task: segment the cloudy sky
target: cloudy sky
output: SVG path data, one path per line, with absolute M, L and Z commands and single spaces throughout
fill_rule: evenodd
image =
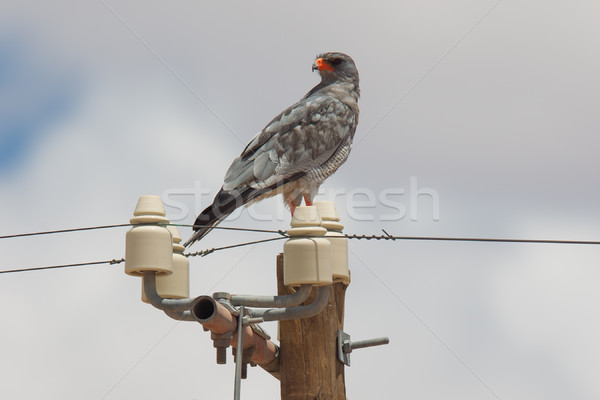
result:
M 282 2 L 38 1 L 5 2 L 0 8 L 0 235 L 128 222 L 140 194 L 161 194 L 173 222 L 192 223 L 196 214 L 212 200 L 232 159 L 273 116 L 299 98 L 319 81 L 310 69 L 316 53 L 332 50 L 347 52 L 355 59 L 361 78 L 361 116 L 350 161 L 323 185 L 322 199 L 334 199 L 348 233 L 442 236 L 600 240 L 600 187 L 599 182 L 600 4 L 589 1 L 522 1 Z M 346 330 L 355 340 L 389 335 L 390 345 L 352 352 L 352 366 L 345 371 L 349 399 L 598 399 L 600 359 L 600 247 L 577 245 L 354 241 L 350 243 L 351 284 L 346 297 Z M 124 275 L 122 266 L 98 266 L 0 275 L 1 326 L 0 393 L 10 399 L 219 399 L 233 396 L 233 364 L 217 367 L 210 337 L 195 323 L 174 321 L 140 301 L 140 279 Z M 126 228 L 0 240 L 0 270 L 122 258 Z M 258 294 L 275 293 L 275 256 L 283 247 L 281 241 L 219 252 L 191 262 L 191 292 L 196 295 L 222 291 Z M 285 230 L 290 220 L 277 197 L 232 216 L 224 225 Z M 257 367 L 242 384 L 244 399 L 278 398 L 278 382 Z M 262 234 L 213 232 L 194 247 L 198 250 L 264 238 Z M 276 324 L 264 324 L 275 337 Z

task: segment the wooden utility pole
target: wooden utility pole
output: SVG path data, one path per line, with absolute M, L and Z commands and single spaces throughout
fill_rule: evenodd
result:
M 279 368 L 282 400 L 346 400 L 344 373 L 344 364 L 337 359 L 337 330 L 343 330 L 345 293 L 348 285 L 337 281 L 332 285 L 328 304 L 322 312 L 310 318 L 280 321 L 279 329 L 280 343 Z M 278 295 L 291 294 L 290 289 L 283 284 L 283 254 L 278 254 L 277 259 L 277 271 Z M 316 288 L 305 303 L 310 304 L 315 298 Z

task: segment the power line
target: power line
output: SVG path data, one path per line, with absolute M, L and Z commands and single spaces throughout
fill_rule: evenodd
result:
M 382 229 L 385 235 L 368 235 L 346 234 L 342 236 L 348 239 L 365 240 L 390 240 L 394 241 L 399 240 L 428 241 L 449 241 L 507 243 L 527 243 L 550 244 L 566 244 L 589 245 L 600 245 L 600 241 L 586 241 L 564 240 L 538 239 L 523 239 L 501 238 L 486 238 L 464 237 L 438 237 L 416 236 L 394 236 Z M 197 256 L 204 257 L 216 251 L 256 244 L 289 238 L 287 231 L 272 231 L 280 234 L 281 236 L 273 238 L 247 242 L 215 248 L 208 249 L 184 254 L 187 257 L 193 257 Z M 300 238 L 308 238 L 321 237 L 323 236 L 294 236 Z
M 0 274 L 24 272 L 64 268 L 85 266 L 107 264 L 113 265 L 121 263 L 126 260 L 122 258 L 120 259 L 116 259 L 101 261 L 67 264 L 48 266 L 6 270 L 0 270 Z M 184 256 L 190 257 L 199 256 L 203 257 L 217 251 L 250 245 L 285 239 L 288 237 L 286 236 L 277 237 L 247 242 L 246 242 L 209 249 L 186 254 Z
M 205 228 L 219 229 L 223 230 L 242 231 L 250 232 L 265 233 L 272 233 L 285 234 L 285 231 L 279 230 L 256 229 L 252 228 L 228 227 L 219 226 L 203 225 L 176 224 L 172 223 L 164 224 L 164 225 L 180 227 L 187 227 L 196 229 Z
M 65 233 L 113 228 L 126 227 L 142 225 L 151 225 L 174 226 L 179 227 L 202 228 L 209 227 L 214 229 L 238 231 L 266 233 L 284 233 L 280 230 L 272 230 L 248 228 L 236 227 L 228 227 L 218 226 L 214 227 L 207 225 L 193 225 L 169 223 L 147 224 L 136 224 L 127 223 L 123 224 L 118 224 L 84 227 L 34 232 L 5 235 L 0 236 L 0 239 L 4 239 L 24 237 Z
M 92 230 L 131 226 L 133 224 L 116 224 L 114 225 L 107 225 L 87 227 L 75 228 L 46 231 L 26 233 L 15 234 L 7 235 L 0 236 L 0 239 L 4 239 L 22 237 L 54 234 L 63 233 Z
M 420 236 L 394 236 L 382 229 L 385 235 L 368 235 L 346 234 L 342 236 L 349 239 L 362 240 L 385 240 L 440 241 L 480 242 L 505 243 L 527 243 L 550 244 L 585 245 L 600 245 L 600 241 L 568 240 L 538 239 L 491 238 L 463 237 L 442 237 Z M 280 240 L 289 238 L 286 231 L 259 230 L 254 229 L 222 227 L 226 229 L 277 233 L 281 236 L 264 239 L 233 244 L 184 254 L 187 257 L 193 257 L 197 256 L 204 257 L 217 251 Z M 0 270 L 1 274 L 43 270 L 106 264 L 112 265 L 121 263 L 126 260 L 122 258 L 102 261 L 46 266 L 29 268 L 6 270 Z M 118 225 L 110 225 L 94 227 L 42 232 L 5 236 L 0 237 L 0 238 L 22 236 L 29 236 L 37 234 L 58 233 L 95 229 L 101 229 L 115 227 L 129 226 L 132 224 L 122 224 Z M 166 225 L 185 226 L 191 226 L 193 225 L 173 224 Z M 295 236 L 310 238 L 316 236 Z
M 0 274 L 24 272 L 44 270 L 86 266 L 106 264 L 115 265 L 124 262 L 124 258 L 118 259 L 80 263 L 66 264 L 58 265 L 37 267 L 6 270 L 0 270 Z M 250 245 L 285 239 L 288 237 L 286 236 L 277 237 L 247 242 L 246 242 L 209 249 L 186 254 L 187 257 L 199 256 L 203 257 L 216 251 L 230 249 Z
M 568 240 L 538 239 L 524 239 L 502 238 L 487 238 L 465 237 L 439 237 L 417 236 L 395 236 L 391 235 L 384 230 L 382 230 L 385 235 L 365 235 L 347 234 L 343 236 L 349 239 L 368 240 L 405 240 L 428 241 L 452 241 L 475 242 L 489 242 L 512 243 L 528 243 L 551 244 L 566 244 L 589 245 L 600 245 L 600 241 Z
M 13 273 L 21 272 L 36 271 L 50 269 L 54 269 L 75 267 L 95 265 L 108 264 L 112 265 L 122 263 L 126 259 L 122 258 L 118 260 L 115 259 L 111 260 L 88 262 L 82 263 L 67 264 L 48 266 L 18 269 L 8 270 L 4 270 L 0 271 L 0 274 Z
M 193 257 L 198 256 L 203 257 L 207 255 L 211 254 L 216 251 L 235 248 L 249 245 L 262 243 L 279 240 L 286 239 L 288 238 L 287 234 L 286 236 L 282 236 L 278 237 L 241 243 L 215 248 L 208 249 L 200 251 L 189 253 L 183 254 L 187 257 Z
M 408 240 L 431 241 L 453 241 L 478 242 L 530 243 L 555 244 L 599 245 L 600 241 L 572 240 L 532 239 L 496 238 L 460 237 L 439 237 L 417 236 L 394 236 L 382 229 L 385 235 L 370 235 L 346 234 L 343 236 L 349 239 L 368 240 Z M 236 227 L 215 226 L 168 223 L 160 224 L 157 225 L 193 228 L 202 228 L 209 227 L 214 229 L 261 233 L 267 233 L 280 234 L 277 238 L 249 242 L 212 249 L 208 249 L 200 252 L 190 253 L 191 256 L 211 254 L 214 251 L 270 241 L 288 237 L 287 231 Z M 114 228 L 127 227 L 147 224 L 137 224 L 126 223 L 122 224 L 118 224 L 73 228 L 5 235 L 1 235 L 0 239 L 4 239 L 75 232 Z

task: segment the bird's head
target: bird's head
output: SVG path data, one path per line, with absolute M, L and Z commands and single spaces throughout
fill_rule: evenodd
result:
M 313 71 L 318 70 L 321 76 L 324 81 L 347 81 L 358 82 L 358 72 L 352 58 L 344 53 L 334 52 L 329 52 L 327 53 L 323 53 L 317 56 L 316 60 L 312 67 Z

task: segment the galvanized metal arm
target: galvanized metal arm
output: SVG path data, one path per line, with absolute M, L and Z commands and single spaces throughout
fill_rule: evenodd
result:
M 311 304 L 302 306 L 270 309 L 262 310 L 252 310 L 252 320 L 275 321 L 294 319 L 307 318 L 315 315 L 322 311 L 328 303 L 331 286 L 327 285 L 328 286 L 318 286 L 317 291 L 316 298 Z
M 310 294 L 312 288 L 312 284 L 302 284 L 296 292 L 288 295 L 270 296 L 242 295 L 230 295 L 229 299 L 230 303 L 234 306 L 256 307 L 263 308 L 281 308 L 295 306 L 306 300 Z
M 156 287 L 156 271 L 143 271 L 143 282 L 144 292 L 149 302 L 155 307 L 162 310 L 170 317 L 177 320 L 196 321 L 189 311 L 194 299 L 166 299 L 161 297 L 158 293 Z

